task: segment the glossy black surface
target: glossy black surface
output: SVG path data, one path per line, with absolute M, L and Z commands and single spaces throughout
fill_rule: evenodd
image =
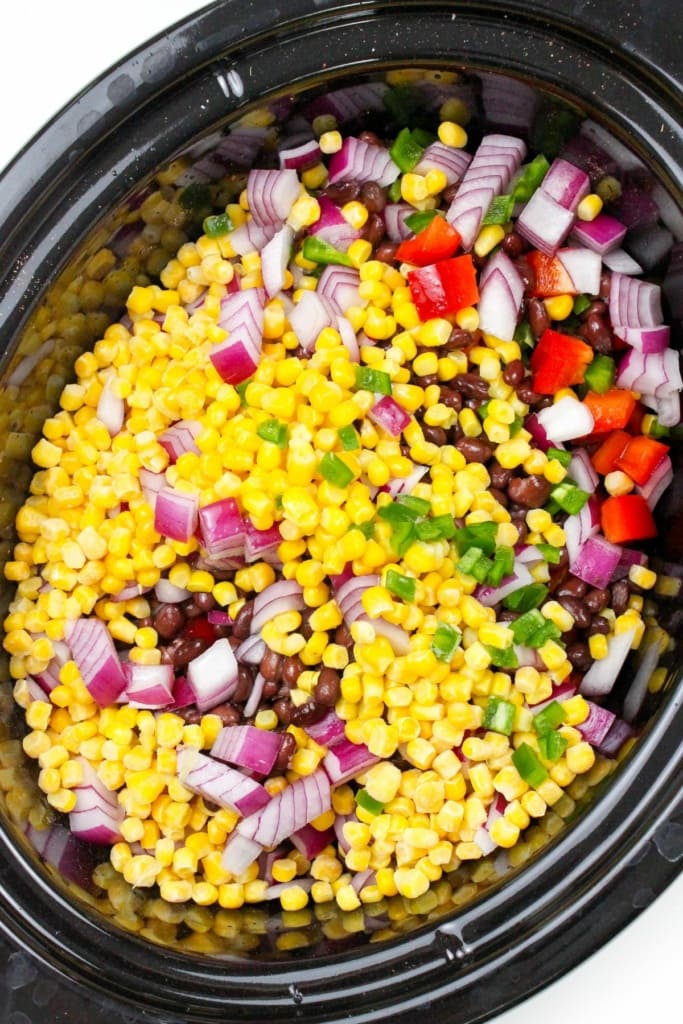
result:
M 552 943 L 552 928 L 542 916 L 537 923 L 524 919 L 528 886 L 534 885 L 533 872 L 505 894 L 505 916 L 520 913 L 518 942 L 508 954 L 495 950 L 499 958 L 495 993 L 464 981 L 477 955 L 490 939 L 478 930 L 484 926 L 466 914 L 459 920 L 457 933 L 444 926 L 437 942 L 418 936 L 412 944 L 413 992 L 416 1005 L 431 1005 L 443 1021 L 476 1021 L 509 1005 L 511 991 L 532 992 L 599 947 L 675 877 L 683 847 L 683 801 L 664 797 L 642 817 L 649 781 L 645 772 L 633 798 L 635 806 L 631 820 L 613 825 L 617 836 L 620 830 L 629 856 L 607 839 L 610 822 L 584 821 L 563 857 L 569 881 L 583 841 L 603 837 L 583 861 L 584 897 L 578 901 L 574 893 L 558 894 L 554 920 L 563 922 L 562 943 Z M 101 1024 L 177 1024 L 189 1020 L 250 1020 L 237 1005 L 221 1004 L 220 990 L 206 1018 L 192 1015 L 192 985 L 201 984 L 198 971 L 184 980 L 189 1001 L 179 1004 L 170 990 L 166 993 L 165 1010 L 156 1014 L 114 1002 L 107 995 L 96 996 L 73 982 L 80 968 L 75 957 L 60 968 L 73 978 L 66 981 L 0 936 L 0 1021 L 4 1024 Z M 633 58 L 647 77 L 650 65 L 662 80 L 674 83 L 683 77 L 678 2 L 635 0 L 614 6 L 595 0 L 564 3 L 552 0 L 518 3 L 512 0 L 505 6 L 521 21 L 529 15 L 546 15 L 581 36 L 600 35 L 616 60 Z M 387 1021 L 400 1022 L 414 1019 L 414 1009 L 406 1004 L 400 1014 L 381 1004 L 386 998 L 387 969 L 381 956 L 373 967 L 364 960 L 364 990 L 374 989 L 373 1004 Z M 159 951 L 153 966 L 140 959 L 160 1006 L 164 1003 L 164 953 Z M 289 998 L 263 1014 L 263 1019 L 288 1020 L 298 1017 L 297 1000 Z M 102 936 L 104 950 L 110 945 L 115 982 L 124 992 L 126 968 L 111 939 Z M 344 1008 L 356 1020 L 381 1018 L 365 1016 L 368 1000 L 364 991 L 351 996 Z M 24 309 L 17 291 L 6 307 L 9 326 L 20 324 Z M 652 736 L 652 774 L 666 774 L 667 765 L 658 761 L 656 736 Z M 449 988 L 454 973 L 463 975 L 463 985 L 455 1002 Z M 335 4 L 291 1 L 291 9 L 329 8 Z M 309 1016 L 309 998 L 316 1002 L 312 987 L 301 1019 L 330 1020 L 329 1016 Z M 17 921 L 17 932 L 29 946 L 36 938 Z M 49 271 L 41 245 L 37 242 L 33 257 Z M 58 907 L 52 920 L 44 922 L 47 931 L 60 929 Z M 79 132 L 76 154 L 88 144 L 88 130 Z M 84 922 L 88 942 L 95 940 L 97 924 Z M 248 970 L 244 972 L 245 996 L 257 977 Z M 4 263 L 12 254 L 11 232 L 5 235 Z M 30 898 L 30 882 L 25 883 L 26 891 L 15 889 L 26 903 Z M 140 87 L 155 90 L 153 73 Z M 56 137 L 46 145 L 62 148 L 65 139 Z M 97 974 L 87 967 L 90 985 L 98 984 Z M 532 980 L 526 966 L 531 961 L 538 967 Z M 487 925 L 495 924 L 497 908 L 493 905 Z M 190 35 L 182 42 L 178 33 L 179 47 L 187 52 Z M 675 708 L 669 709 L 668 725 L 676 720 Z M 0 862 L 0 885 L 8 874 Z M 112 93 L 112 79 L 107 84 L 110 109 Z M 71 125 L 83 124 L 75 111 Z M 426 988 L 420 980 L 420 974 L 429 975 Z M 72 220 L 70 231 L 75 238 L 78 228 Z M 44 186 L 36 175 L 36 192 Z M 471 4 L 472 11 L 490 5 Z M 586 928 L 587 914 L 591 922 L 590 934 Z M 600 81 L 591 85 L 600 94 Z

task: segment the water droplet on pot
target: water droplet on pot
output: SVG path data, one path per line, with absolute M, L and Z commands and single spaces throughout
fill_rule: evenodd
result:
M 668 822 L 660 826 L 654 834 L 653 839 L 654 844 L 659 853 L 667 860 L 674 863 L 683 858 L 683 824 L 675 822 Z
M 37 972 L 36 968 L 26 955 L 18 951 L 12 953 L 8 959 L 5 980 L 6 987 L 10 990 L 15 990 L 23 987 L 29 984 L 35 979 Z
M 301 991 L 296 984 L 291 984 L 288 989 L 293 1001 L 297 1005 L 302 1005 L 304 997 Z

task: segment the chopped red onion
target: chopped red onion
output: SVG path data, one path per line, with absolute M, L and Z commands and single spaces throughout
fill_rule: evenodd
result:
M 125 401 L 113 390 L 113 378 L 108 378 L 104 385 L 98 401 L 96 413 L 97 417 L 105 426 L 112 437 L 119 433 L 123 425 L 125 417 Z
M 198 496 L 179 491 L 169 486 L 165 486 L 157 493 L 154 512 L 154 527 L 159 534 L 178 541 L 187 542 L 196 532 L 198 521 Z
M 617 717 L 597 750 L 605 756 L 611 758 L 617 755 L 626 741 L 635 735 L 635 729 L 622 719 Z
M 582 245 L 602 256 L 620 247 L 627 230 L 626 225 L 615 218 L 601 211 L 592 221 L 577 220 L 574 226 L 573 233 L 574 239 Z
M 541 184 L 543 191 L 563 207 L 575 213 L 580 202 L 588 193 L 590 189 L 590 180 L 588 175 L 575 165 L 558 156 L 552 163 Z
M 336 265 L 327 265 L 320 276 L 316 290 L 318 294 L 329 301 L 336 312 L 343 315 L 350 306 L 365 306 L 368 302 L 360 297 L 358 290 L 360 282 L 360 274 L 356 268 Z
M 198 513 L 199 523 L 199 532 L 202 544 L 210 557 L 234 557 L 243 554 L 246 535 L 246 525 L 234 498 L 224 498 L 200 508 Z
M 554 701 L 561 703 L 575 695 L 577 691 L 576 684 L 566 679 L 561 683 L 553 685 L 552 693 L 548 698 L 533 705 L 529 705 L 529 709 L 534 716 Z
M 616 635 L 612 635 L 607 638 L 608 652 L 605 657 L 594 661 L 583 678 L 580 685 L 580 693 L 586 697 L 600 697 L 610 693 L 623 666 L 629 653 L 635 634 L 635 628 Z
M 659 211 L 656 203 L 649 193 L 650 184 L 652 179 L 648 177 L 646 181 L 642 180 L 643 175 L 639 173 L 634 175 L 630 174 L 623 176 L 621 180 L 621 192 L 619 197 L 611 203 L 611 207 L 616 216 L 624 223 L 629 231 L 645 228 L 656 224 L 659 217 Z
M 350 321 L 345 316 L 339 315 L 336 320 L 338 330 L 342 341 L 349 355 L 349 360 L 356 363 L 360 361 L 360 351 L 358 341 L 358 337 Z
M 572 450 L 572 457 L 568 469 L 568 475 L 579 488 L 590 494 L 594 493 L 597 489 L 599 484 L 599 478 L 592 463 L 588 452 L 583 448 L 578 447 Z
M 240 835 L 234 830 L 230 835 L 222 855 L 221 862 L 221 867 L 236 877 L 240 876 L 263 852 L 263 846 L 248 837 Z
M 247 180 L 247 202 L 254 221 L 260 225 L 281 223 L 285 221 L 291 209 L 301 192 L 301 186 L 297 172 L 293 169 L 266 169 L 258 168 L 250 170 Z
M 255 715 L 260 704 L 266 680 L 261 672 L 257 672 L 252 688 L 247 701 L 244 706 L 243 713 L 245 717 L 250 718 Z
M 518 169 L 526 153 L 526 147 L 522 140 L 506 135 L 493 134 L 484 137 L 463 176 L 455 196 L 446 214 L 447 219 L 460 234 L 464 251 L 471 249 L 478 233 L 483 217 L 494 198 L 505 190 Z
M 85 685 L 95 702 L 103 707 L 114 703 L 126 686 L 126 679 L 111 636 L 104 622 L 97 618 L 88 618 L 82 617 L 74 621 L 67 621 L 65 628 L 65 637 Z
M 669 347 L 670 335 L 670 328 L 667 324 L 651 327 L 630 327 L 615 325 L 613 329 L 615 334 L 633 348 L 644 354 L 655 352 L 662 352 Z
M 238 665 L 228 638 L 219 638 L 208 648 L 188 663 L 187 670 L 188 683 L 194 692 L 198 709 L 203 713 L 227 700 L 236 688 L 238 680 Z
M 613 325 L 629 327 L 653 327 L 662 324 L 661 290 L 658 285 L 617 273 L 612 273 L 610 282 L 609 305 L 610 319 Z
M 405 224 L 405 218 L 415 212 L 415 209 L 406 203 L 388 203 L 383 210 L 383 216 L 387 235 L 390 241 L 398 243 L 408 238 L 413 233 L 409 227 Z
M 587 538 L 574 558 L 570 558 L 569 563 L 571 572 L 590 586 L 600 589 L 605 588 L 609 583 L 621 557 L 621 548 L 607 541 L 600 533 Z
M 419 162 L 414 169 L 415 173 L 425 175 L 431 170 L 440 170 L 445 174 L 447 187 L 459 183 L 472 160 L 471 155 L 464 150 L 451 147 L 444 144 L 437 140 L 426 147 Z
M 237 659 L 240 663 L 256 665 L 260 663 L 267 650 L 266 644 L 261 638 L 259 633 L 255 633 L 244 639 L 236 649 L 235 654 Z
M 214 608 L 208 611 L 206 617 L 209 624 L 217 626 L 228 626 L 233 624 L 233 620 L 228 612 L 223 610 Z
M 309 233 L 319 239 L 327 242 L 342 252 L 346 252 L 352 242 L 360 238 L 360 231 L 352 226 L 342 213 L 338 206 L 325 196 L 319 196 L 318 201 L 320 208 L 320 215 L 318 219 L 309 229 Z
M 174 703 L 173 687 L 174 683 L 174 672 L 172 664 L 147 665 L 127 662 L 122 665 L 127 684 L 124 693 L 127 702 L 134 707 L 143 708 L 160 709 L 165 708 Z
M 386 490 L 394 497 L 403 494 L 412 494 L 414 488 L 425 475 L 428 471 L 428 467 L 423 465 L 417 464 L 406 477 L 402 477 L 392 478 L 386 486 Z
M 322 762 L 322 766 L 330 781 L 333 786 L 339 786 L 367 769 L 380 760 L 378 756 L 372 754 L 364 744 L 353 743 L 346 739 L 342 739 L 332 748 L 328 750 Z
M 265 244 L 273 237 L 277 229 L 277 224 L 271 223 L 261 225 L 252 218 L 232 231 L 229 236 L 230 243 L 236 254 L 242 256 L 252 252 L 260 252 Z
M 576 219 L 573 212 L 564 208 L 539 187 L 524 207 L 516 222 L 516 230 L 534 246 L 548 255 L 553 255 L 566 239 Z
M 587 701 L 589 712 L 587 718 L 577 726 L 583 737 L 592 746 L 597 748 L 603 742 L 616 718 L 615 714 L 607 709 L 600 706 L 591 701 Z
M 72 788 L 76 799 L 74 808 L 69 814 L 69 826 L 73 835 L 87 842 L 99 845 L 112 845 L 121 839 L 120 826 L 125 816 L 124 808 L 119 804 L 116 794 L 108 790 L 90 763 L 83 757 L 76 758 L 83 771 L 83 784 Z
M 333 308 L 331 303 L 316 291 L 304 290 L 299 301 L 293 308 L 289 316 L 290 326 L 292 330 L 296 335 L 301 345 L 307 353 L 313 352 L 316 340 L 323 329 L 330 326 L 336 320 L 336 312 Z
M 612 582 L 623 578 L 628 575 L 630 568 L 634 565 L 645 565 L 647 561 L 647 557 L 643 552 L 627 547 L 623 547 L 621 553 L 620 561 L 613 574 Z
M 324 717 L 317 722 L 305 726 L 304 731 L 321 746 L 329 748 L 335 745 L 345 737 L 345 722 L 336 713 L 333 709 L 330 709 Z
M 258 634 L 263 626 L 277 615 L 286 611 L 302 611 L 305 607 L 303 588 L 295 579 L 282 579 L 271 584 L 254 597 L 253 612 L 250 627 L 251 634 Z
M 599 502 L 594 493 L 578 514 L 568 516 L 563 525 L 567 552 L 570 563 L 578 558 L 581 549 L 589 537 L 595 536 L 600 527 L 600 519 Z
M 484 856 L 488 855 L 497 847 L 497 843 L 493 840 L 490 833 L 491 827 L 496 820 L 503 816 L 508 801 L 500 793 L 496 793 L 491 802 L 488 809 L 487 819 L 484 825 L 477 829 L 474 836 L 474 841 L 480 848 Z
M 562 442 L 590 434 L 593 429 L 594 423 L 593 415 L 585 404 L 574 398 L 568 396 L 562 398 L 553 405 L 541 410 L 537 414 L 538 421 L 545 431 L 547 436 L 551 443 Z
M 321 159 L 321 152 L 319 144 L 317 140 L 313 138 L 306 141 L 294 147 L 289 146 L 285 149 L 280 148 L 279 155 L 280 168 L 300 170 L 314 165 Z
M 484 72 L 479 74 L 481 89 L 481 100 L 487 124 L 493 125 L 502 130 L 513 130 L 525 135 L 530 131 L 539 103 L 539 96 L 537 90 L 522 81 L 493 73 Z
M 223 727 L 218 734 L 210 752 L 212 757 L 267 777 L 272 770 L 282 746 L 282 734 L 261 729 L 248 724 Z
M 329 779 L 323 770 L 319 769 L 309 775 L 298 779 L 273 796 L 262 809 L 240 821 L 235 830 L 235 834 L 253 841 L 263 848 L 273 848 L 330 809 L 331 805 L 331 793 Z M 226 853 L 230 848 L 232 841 L 232 834 L 226 845 Z
M 280 561 L 277 554 L 279 546 L 282 541 L 279 525 L 275 523 L 271 528 L 264 530 L 257 530 L 248 518 L 244 519 L 245 531 L 244 556 L 247 563 L 258 560 L 262 560 L 274 565 L 279 565 Z
M 556 255 L 571 278 L 576 292 L 597 296 L 600 290 L 600 283 L 602 271 L 602 261 L 599 254 L 586 248 L 568 247 L 558 250 Z
M 294 237 L 294 230 L 288 225 L 284 225 L 263 248 L 261 252 L 261 268 L 264 287 L 268 297 L 272 298 L 280 292 L 285 283 L 287 268 L 291 256 Z
M 653 509 L 673 481 L 674 475 L 673 468 L 670 457 L 666 455 L 654 470 L 646 482 L 642 485 L 637 486 L 636 490 L 643 496 L 648 503 L 649 507 Z
M 194 454 L 199 454 L 199 449 L 194 441 L 202 429 L 200 421 L 184 419 L 178 421 L 165 430 L 158 438 L 158 443 L 168 452 L 170 464 L 174 464 L 181 455 L 190 452 Z
M 620 248 L 617 248 L 602 256 L 602 262 L 609 270 L 631 276 L 641 274 L 643 269 L 630 255 Z
M 406 429 L 411 422 L 411 416 L 390 396 L 385 395 L 374 404 L 367 414 L 370 419 L 393 437 L 399 437 L 402 431 Z
M 524 289 L 524 284 L 515 266 L 503 250 L 499 250 L 490 260 L 480 278 L 480 297 L 478 305 L 480 330 L 504 341 L 512 341 L 518 321 Z
M 320 831 L 311 825 L 306 825 L 295 832 L 289 837 L 292 844 L 306 859 L 312 860 L 328 846 L 334 842 L 335 836 L 334 830 L 330 828 Z
M 190 686 L 185 676 L 180 676 L 175 679 L 173 690 L 173 703 L 168 710 L 174 711 L 195 705 L 196 698 L 194 692 Z
M 269 803 L 271 798 L 269 793 L 261 783 L 238 771 L 190 747 L 181 747 L 177 754 L 177 767 L 179 779 L 186 788 L 207 800 L 245 816 L 254 814 Z
M 331 157 L 328 168 L 330 184 L 348 180 L 362 184 L 376 181 L 382 188 L 391 185 L 400 174 L 400 169 L 394 162 L 388 150 L 380 146 L 370 144 L 352 136 L 344 138 L 341 149 Z

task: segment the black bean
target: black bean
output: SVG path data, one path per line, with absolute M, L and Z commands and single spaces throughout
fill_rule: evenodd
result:
M 626 580 L 619 580 L 612 585 L 611 590 L 611 605 L 616 615 L 621 615 L 627 610 L 630 596 L 630 589 Z
M 174 641 L 166 650 L 170 652 L 172 664 L 177 668 L 183 667 L 206 650 L 211 645 L 211 641 L 203 637 L 193 637 Z
M 262 694 L 262 698 L 266 701 L 272 700 L 278 693 L 279 689 L 279 685 L 277 681 L 271 680 L 266 680 L 263 686 Z
M 599 295 L 601 299 L 606 300 L 609 298 L 611 286 L 611 272 L 605 272 L 601 275 L 600 284 Z
M 440 402 L 450 408 L 456 411 L 461 411 L 463 403 L 462 400 L 462 395 L 456 390 L 442 386 L 440 389 Z
M 337 627 L 334 637 L 334 642 L 339 645 L 348 648 L 352 647 L 354 642 L 348 627 L 345 623 L 343 623 Z
M 488 466 L 488 470 L 492 487 L 498 489 L 505 489 L 509 483 L 512 476 L 512 471 L 500 465 L 498 461 L 494 459 Z
M 176 604 L 161 604 L 154 614 L 153 619 L 153 624 L 156 631 L 161 638 L 165 640 L 169 640 L 178 635 L 186 623 L 186 615 L 182 608 Z
M 566 654 L 568 659 L 574 668 L 581 672 L 586 672 L 590 667 L 593 661 L 587 644 L 577 641 L 568 645 L 566 649 Z
M 525 368 L 521 359 L 516 359 L 508 363 L 503 373 L 503 381 L 507 384 L 514 387 L 521 383 L 525 376 Z
M 221 719 L 223 726 L 231 726 L 239 724 L 242 718 L 241 712 L 233 705 L 229 703 L 223 703 L 211 709 L 210 714 L 216 715 Z
M 523 507 L 529 509 L 542 507 L 548 500 L 553 485 L 543 477 L 536 475 L 531 476 L 513 478 L 508 485 L 508 493 L 510 500 Z
M 447 351 L 460 349 L 472 345 L 474 342 L 473 333 L 458 327 L 454 327 L 451 332 L 446 342 L 445 347 Z
M 194 604 L 203 614 L 211 610 L 215 607 L 216 603 L 215 599 L 211 593 L 205 592 L 201 592 L 194 595 Z
M 608 619 L 601 615 L 594 615 L 589 626 L 586 631 L 588 636 L 599 634 L 608 635 L 610 631 L 610 624 Z
M 610 597 L 608 589 L 596 588 L 592 588 L 585 593 L 584 602 L 592 614 L 597 614 L 607 606 Z
M 249 636 L 251 621 L 253 614 L 253 601 L 247 601 L 238 612 L 233 625 L 233 635 L 241 640 L 245 639 Z
M 291 716 L 293 709 L 293 705 L 287 697 L 276 700 L 273 704 L 273 710 L 282 724 L 286 726 L 291 723 Z
M 508 497 L 505 491 L 499 489 L 492 486 L 488 489 L 490 494 L 502 507 L 507 507 L 508 503 Z
M 413 381 L 423 388 L 426 388 L 438 384 L 439 380 L 437 374 L 427 374 L 421 375 L 413 374 Z
M 186 724 L 199 724 L 203 715 L 195 705 L 193 705 L 179 709 L 173 713 L 180 716 Z
M 535 275 L 527 259 L 522 256 L 514 260 L 514 265 L 520 276 L 524 285 L 525 292 L 528 293 L 534 289 L 536 282 Z
M 455 446 L 465 458 L 467 462 L 473 462 L 486 463 L 493 455 L 494 447 L 491 443 L 480 438 L 466 437 L 462 437 L 456 441 Z
M 422 428 L 425 440 L 440 447 L 447 443 L 447 435 L 445 430 L 439 426 L 423 425 Z
M 544 396 L 534 391 L 530 380 L 524 380 L 516 387 L 516 392 L 519 400 L 530 406 L 536 406 Z
M 297 655 L 285 657 L 282 665 L 281 680 L 286 686 L 290 688 L 295 686 L 300 674 L 305 668 L 304 664 Z
M 314 610 L 311 608 L 306 608 L 301 614 L 302 620 L 298 631 L 307 641 L 312 636 L 314 631 L 310 624 L 310 618 Z
M 530 326 L 534 337 L 538 340 L 544 332 L 550 327 L 551 321 L 544 304 L 541 299 L 535 297 L 528 300 L 527 312 Z
M 591 612 L 581 600 L 574 596 L 564 594 L 558 597 L 559 602 L 572 616 L 576 626 L 580 629 L 586 629 L 590 624 L 592 617 Z
M 585 340 L 600 354 L 609 354 L 612 350 L 612 334 L 609 327 L 602 317 L 595 314 L 591 314 L 582 325 L 580 329 L 580 333 Z
M 340 181 L 326 186 L 322 194 L 326 196 L 331 202 L 341 206 L 348 202 L 356 200 L 360 192 L 360 185 L 354 181 Z
M 586 593 L 587 587 L 584 581 L 576 577 L 570 575 L 557 586 L 556 593 L 558 600 L 563 596 L 567 596 L 575 598 L 581 598 Z
M 603 318 L 607 316 L 608 312 L 608 307 L 607 303 L 601 300 L 594 300 L 580 315 L 580 319 L 583 321 L 587 319 L 592 315 L 596 315 Z
M 398 244 L 388 241 L 382 241 L 376 248 L 372 257 L 376 260 L 390 264 L 393 263 L 396 258 L 396 253 L 398 248 Z
M 466 372 L 456 375 L 450 382 L 450 386 L 469 398 L 475 398 L 484 401 L 488 399 L 489 395 L 489 382 L 484 379 L 475 373 Z
M 383 239 L 385 235 L 385 230 L 384 221 L 381 215 L 377 213 L 370 213 L 366 221 L 361 230 L 361 238 L 371 243 L 373 246 L 379 244 Z
M 289 763 L 296 750 L 296 739 L 292 733 L 286 732 L 282 734 L 282 743 L 277 757 L 274 766 L 277 771 L 284 772 L 289 767 Z
M 292 706 L 291 717 L 291 723 L 298 726 L 304 727 L 315 723 L 321 720 L 328 712 L 327 707 L 312 700 L 298 706 Z
M 261 660 L 259 668 L 261 673 L 266 680 L 277 682 L 280 680 L 282 674 L 283 656 L 269 649 Z
M 242 664 L 238 664 L 238 681 L 237 686 L 231 697 L 235 703 L 242 703 L 246 702 L 253 688 L 255 677 L 255 670 L 250 666 Z
M 384 189 L 376 182 L 366 182 L 361 187 L 359 196 L 359 200 L 363 203 L 370 213 L 381 213 L 386 205 L 386 195 Z
M 318 703 L 330 707 L 335 705 L 339 699 L 341 692 L 341 682 L 339 673 L 332 668 L 324 667 L 320 672 L 313 691 L 314 700 Z
M 502 243 L 502 247 L 507 255 L 514 259 L 520 256 L 523 250 L 523 243 L 520 236 L 513 232 L 508 232 L 504 237 Z

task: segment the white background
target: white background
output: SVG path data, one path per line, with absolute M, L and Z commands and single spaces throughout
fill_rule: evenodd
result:
M 97 74 L 132 49 L 188 13 L 200 9 L 204 4 L 187 0 L 120 0 L 101 4 L 71 0 L 52 3 L 13 2 L 4 5 L 0 43 L 0 95 L 2 99 L 0 142 L 0 168 L 4 166 L 44 122 Z M 522 1005 L 495 1018 L 495 1024 L 591 1024 L 640 1024 L 644 1020 L 681 1020 L 680 978 L 683 926 L 683 876 L 630 926 L 580 967 Z

